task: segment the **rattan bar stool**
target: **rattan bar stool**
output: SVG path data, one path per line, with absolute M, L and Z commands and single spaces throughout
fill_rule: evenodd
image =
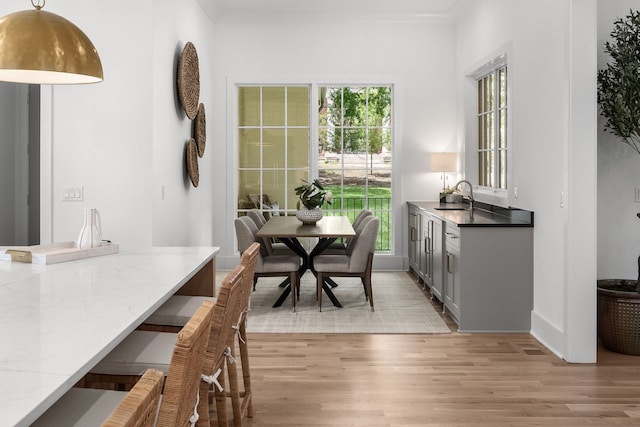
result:
M 159 402 L 164 381 L 164 373 L 153 369 L 148 369 L 141 378 L 129 392 L 77 388 L 73 388 L 64 395 L 33 424 L 34 427 L 79 426 L 129 427 L 153 427 L 155 424 Z
M 165 373 L 154 369 L 147 369 L 144 374 L 128 393 L 116 391 L 82 388 L 75 388 L 71 390 L 38 419 L 32 426 L 39 427 L 94 427 L 106 419 L 102 425 L 111 427 L 122 426 L 136 426 L 143 427 L 154 426 L 163 427 L 187 425 L 194 415 L 195 408 L 199 398 L 199 390 L 205 353 L 210 335 L 213 311 L 213 304 L 205 301 L 176 337 L 165 383 L 159 410 L 157 408 Z M 134 408 L 134 402 L 145 389 L 158 396 L 151 395 L 141 398 L 144 404 Z M 109 414 L 116 407 L 116 411 Z
M 225 398 L 216 404 L 218 408 L 217 419 L 225 419 L 218 424 L 226 426 L 226 391 L 222 395 L 225 381 L 224 376 L 225 358 L 233 358 L 234 335 L 237 330 L 236 326 L 239 315 L 242 286 L 251 286 L 244 279 L 245 268 L 238 264 L 224 279 L 213 309 L 207 349 L 200 362 L 203 382 L 199 387 L 200 395 L 197 413 L 197 426 L 209 426 L 209 394 L 212 384 L 216 384 L 216 399 Z M 136 330 L 99 363 L 85 378 L 85 383 L 94 386 L 113 386 L 117 384 L 126 386 L 143 367 L 152 367 L 166 372 L 168 363 L 166 347 L 168 341 L 175 337 L 174 333 Z M 226 367 L 231 383 L 237 379 L 237 373 L 233 372 L 235 365 L 227 363 Z M 220 331 L 220 321 L 229 326 L 228 330 Z M 212 304 L 209 300 L 202 304 Z M 239 400 L 239 396 L 234 397 Z
M 239 402 L 232 394 L 232 404 L 241 417 L 253 418 L 253 412 L 248 341 L 246 330 L 247 320 L 251 290 L 258 255 L 260 251 L 260 244 L 254 241 L 241 255 L 241 264 L 245 269 L 244 279 L 246 282 L 243 287 L 237 325 L 238 330 L 237 337 L 237 342 L 242 369 L 243 390 L 238 390 Z M 165 304 L 147 319 L 141 329 L 165 332 L 172 332 L 184 323 L 192 311 L 192 307 L 197 303 L 207 299 L 209 297 L 176 295 L 171 297 Z M 230 388 L 238 387 L 232 381 Z

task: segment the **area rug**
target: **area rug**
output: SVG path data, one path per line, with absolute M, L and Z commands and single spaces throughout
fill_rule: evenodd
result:
M 315 293 L 315 278 L 309 271 L 301 279 L 301 290 L 296 312 L 292 312 L 291 299 L 287 298 L 280 308 L 271 307 L 283 290 L 277 286 L 283 278 L 259 278 L 255 292 L 251 296 L 247 328 L 250 333 L 374 333 L 378 334 L 417 333 L 431 334 L 451 333 L 448 327 L 409 275 L 405 272 L 375 272 L 372 276 L 375 311 L 371 313 L 369 303 L 365 299 L 362 284 L 358 278 L 335 278 L 339 285 L 333 292 L 344 307 L 334 307 L 330 300 L 324 295 L 322 312 L 318 311 Z

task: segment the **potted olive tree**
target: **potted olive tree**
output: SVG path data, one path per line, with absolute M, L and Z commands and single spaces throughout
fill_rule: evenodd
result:
M 605 69 L 599 71 L 597 77 L 600 112 L 605 119 L 605 129 L 615 135 L 623 142 L 640 154 L 640 12 L 631 10 L 626 17 L 615 20 L 613 29 L 610 34 L 611 40 L 605 43 L 605 50 L 611 58 Z M 640 256 L 638 262 L 639 280 L 626 280 L 616 279 L 598 280 L 598 335 L 603 345 L 610 350 L 627 354 L 640 355 Z

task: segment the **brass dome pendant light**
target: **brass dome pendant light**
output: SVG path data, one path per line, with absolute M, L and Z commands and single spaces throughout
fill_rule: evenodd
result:
M 40 84 L 75 84 L 96 83 L 103 80 L 103 69 L 98 53 L 89 38 L 75 25 L 61 16 L 42 10 L 46 0 L 30 0 L 35 9 L 12 13 L 0 19 L 0 81 Z

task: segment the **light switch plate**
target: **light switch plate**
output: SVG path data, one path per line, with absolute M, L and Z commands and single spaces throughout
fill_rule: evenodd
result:
M 83 187 L 81 186 L 74 186 L 72 187 L 64 187 L 63 190 L 63 201 L 83 201 Z

